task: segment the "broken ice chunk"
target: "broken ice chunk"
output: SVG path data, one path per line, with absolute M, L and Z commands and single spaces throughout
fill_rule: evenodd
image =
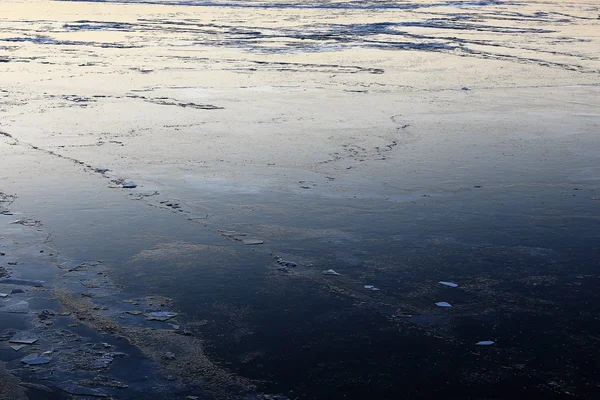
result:
M 224 236 L 231 237 L 241 236 L 245 236 L 248 234 L 242 233 L 238 233 L 237 231 L 229 230 L 219 230 L 220 234 Z
M 43 355 L 41 355 L 41 356 L 36 353 L 32 353 L 20 360 L 22 362 L 29 365 L 37 365 L 49 363 L 51 359 L 50 358 Z
M 323 271 L 323 274 L 328 275 L 341 275 L 332 269 L 328 269 L 330 270 Z
M 29 309 L 29 303 L 26 301 L 22 300 L 18 300 L 13 302 L 8 302 L 7 305 L 0 308 L 0 312 L 13 313 L 27 313 Z
M 458 287 L 458 284 L 452 283 L 453 282 L 440 281 L 439 284 L 440 284 L 451 287 Z
M 62 383 L 56 386 L 66 392 L 73 395 L 80 396 L 96 397 L 105 398 L 110 397 L 107 393 L 99 389 L 83 387 L 70 383 Z
M 439 302 L 435 303 L 438 307 L 452 307 L 449 303 L 445 302 Z
M 4 279 L 0 280 L 0 283 L 6 284 L 17 285 L 21 285 L 37 287 L 43 287 L 43 285 L 44 281 L 36 280 L 25 280 L 21 279 L 7 278 L 8 279 Z
M 177 314 L 173 312 L 164 311 L 160 311 L 158 312 L 153 312 L 146 314 L 146 318 L 147 320 L 166 321 L 176 316 L 177 316 Z
M 138 187 L 136 186 L 138 185 L 133 182 L 125 182 L 124 184 L 123 182 L 122 188 L 126 188 L 130 189 Z
M 26 344 L 32 344 L 39 340 L 39 338 L 35 335 L 31 333 L 27 332 L 22 332 L 15 334 L 9 341 L 9 343 Z
M 476 343 L 476 345 L 483 346 L 487 346 L 491 345 L 495 343 L 494 341 L 480 341 Z

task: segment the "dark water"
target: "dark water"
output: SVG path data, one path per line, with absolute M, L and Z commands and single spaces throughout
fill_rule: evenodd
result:
M 322 201 L 310 204 L 310 218 L 305 218 L 306 206 L 286 204 L 284 217 L 278 214 L 279 225 L 301 229 L 328 229 L 339 232 L 298 241 L 296 230 L 271 239 L 270 251 L 286 254 L 287 259 L 310 258 L 314 267 L 296 268 L 298 275 L 308 277 L 307 282 L 285 276 L 275 278 L 277 286 L 263 280 L 275 267 L 266 257 L 250 257 L 235 261 L 229 273 L 208 285 L 196 285 L 208 278 L 205 271 L 177 277 L 171 285 L 163 283 L 152 288 L 172 296 L 176 291 L 186 313 L 212 322 L 200 330 L 216 340 L 212 343 L 214 355 L 225 359 L 230 367 L 251 378 L 272 380 L 293 397 L 306 398 L 395 398 L 404 395 L 418 398 L 444 394 L 463 398 L 506 397 L 513 395 L 551 396 L 552 388 L 547 386 L 549 373 L 561 371 L 562 382 L 589 396 L 596 391 L 587 384 L 594 381 L 595 334 L 599 327 L 595 316 L 599 310 L 597 305 L 599 221 L 587 213 L 592 204 L 587 196 L 573 196 L 572 189 L 559 190 L 559 198 L 547 200 L 558 193 L 537 189 L 510 191 L 484 190 L 470 193 L 452 201 L 434 199 L 399 205 L 363 202 L 359 207 Z M 429 325 L 402 319 L 387 320 L 397 309 L 414 312 L 435 322 Z M 372 284 L 382 289 L 381 294 L 362 296 L 361 284 Z M 328 279 L 314 273 L 332 267 L 344 277 Z M 437 284 L 438 279 L 459 282 L 460 290 L 449 289 Z M 478 340 L 497 340 L 495 348 L 473 348 Z M 432 303 L 446 300 L 455 306 L 449 310 L 436 308 Z M 267 214 L 247 223 L 257 225 L 269 219 Z M 210 308 L 211 302 L 226 303 L 224 316 L 222 307 Z M 143 268 L 152 268 L 152 263 L 144 263 Z M 502 203 L 510 197 L 511 204 Z
M 415 201 L 358 200 L 295 196 L 267 191 L 223 197 L 223 193 L 203 193 L 203 203 L 214 217 L 199 224 L 137 201 L 117 202 L 120 193 L 89 185 L 86 202 L 74 191 L 70 206 L 51 201 L 38 215 L 54 233 L 56 244 L 64 255 L 78 259 L 102 259 L 111 266 L 114 279 L 134 295 L 154 294 L 171 297 L 187 326 L 206 341 L 208 354 L 233 372 L 257 381 L 260 389 L 302 399 L 341 398 L 562 398 L 564 391 L 575 391 L 580 398 L 594 398 L 598 393 L 596 370 L 599 301 L 598 286 L 600 226 L 594 188 L 554 187 L 476 188 L 451 195 L 417 196 Z M 218 234 L 218 229 L 236 229 L 266 240 L 263 246 L 244 246 Z M 261 212 L 241 215 L 230 210 L 244 204 L 262 204 Z M 280 272 L 273 254 L 299 264 L 288 273 Z M 474 346 L 480 339 L 496 341 L 491 347 Z M 183 199 L 193 194 L 183 186 L 176 189 Z M 441 286 L 438 281 L 458 282 L 458 289 Z M 341 276 L 323 276 L 321 271 L 334 268 Z M 438 300 L 453 304 L 448 310 L 434 306 Z M 378 293 L 364 290 L 366 283 L 382 289 Z M 91 200 L 102 192 L 104 206 Z M 20 201 L 24 207 L 32 206 L 24 195 Z

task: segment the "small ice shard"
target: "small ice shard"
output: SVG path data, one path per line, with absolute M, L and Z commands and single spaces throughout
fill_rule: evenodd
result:
M 35 335 L 31 333 L 27 332 L 22 332 L 15 334 L 9 341 L 9 343 L 26 344 L 32 344 L 39 340 L 39 338 Z
M 440 281 L 439 284 L 440 284 L 451 287 L 458 287 L 458 284 L 452 283 L 454 282 Z
M 173 312 L 164 311 L 160 311 L 158 312 L 153 312 L 146 314 L 146 319 L 149 320 L 155 320 L 163 322 L 168 320 L 176 316 L 177 316 L 177 314 Z
M 10 345 L 10 346 L 14 351 L 18 351 L 22 348 L 27 346 L 24 344 L 19 344 L 17 345 Z
M 364 288 L 367 289 L 372 289 L 375 287 L 372 285 L 364 285 Z
M 0 298 L 4 298 L 8 297 L 8 294 L 4 293 L 0 293 Z
M 445 302 L 439 302 L 435 303 L 438 307 L 452 307 L 449 303 Z
M 130 311 L 124 311 L 128 314 L 133 315 L 138 315 L 142 314 L 142 311 L 137 310 L 134 310 Z
M 243 239 L 242 242 L 245 245 L 256 245 L 263 244 L 264 242 L 264 240 L 258 239 Z
M 52 360 L 50 358 L 42 355 L 41 356 L 36 353 L 32 353 L 20 360 L 22 362 L 29 365 L 39 365 L 48 363 Z
M 130 189 L 138 187 L 136 186 L 138 185 L 133 182 L 126 182 L 122 184 L 122 188 L 126 188 Z
M 375 287 L 374 287 L 369 290 L 373 291 L 380 291 L 380 289 Z
M 323 271 L 323 274 L 328 275 L 341 275 L 332 269 L 328 269 L 330 270 Z
M 95 172 L 102 174 L 103 174 L 110 170 L 106 168 L 97 168 L 96 167 Z
M 496 342 L 492 341 L 480 341 L 475 344 L 481 346 L 487 346 L 492 345 Z

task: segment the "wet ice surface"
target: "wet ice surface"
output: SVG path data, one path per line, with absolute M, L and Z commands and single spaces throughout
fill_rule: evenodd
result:
M 116 358 L 132 357 L 140 367 L 144 365 L 146 378 L 159 379 L 152 370 L 157 368 L 140 358 L 138 350 L 114 337 L 87 329 L 68 312 L 64 312 L 56 300 L 52 288 L 39 285 L 20 285 L 18 279 L 7 279 L 0 283 L 0 288 L 10 294 L 0 304 L 0 358 L 8 371 L 33 384 L 28 386 L 30 398 L 61 398 L 59 388 L 72 386 L 76 383 L 87 387 L 89 392 L 105 385 L 104 378 L 116 382 L 120 379 L 137 380 L 136 387 L 127 393 L 120 393 L 113 384 L 105 393 L 106 397 L 133 398 L 150 395 L 149 384 L 134 373 L 112 372 L 111 367 Z M 0 246 L 5 254 L 19 257 L 21 266 L 11 273 L 19 277 L 43 276 L 49 280 L 59 272 L 56 257 L 48 253 L 52 248 L 46 234 L 34 230 L 30 227 L 11 227 L 3 219 Z M 16 303 L 29 305 L 14 317 L 9 317 L 13 311 L 6 304 Z M 178 392 L 176 388 L 171 388 L 174 394 Z M 127 354 L 117 350 L 127 350 Z
M 19 257 L 23 266 L 10 273 L 18 277 L 43 276 L 54 283 L 52 287 L 30 286 L 23 289 L 16 283 L 27 279 L 7 279 L 0 283 L 0 289 L 10 293 L 0 303 L 0 361 L 4 362 L 6 370 L 32 384 L 26 387 L 31 399 L 64 398 L 65 394 L 124 399 L 148 398 L 156 396 L 169 399 L 182 398 L 189 395 L 221 397 L 253 392 L 250 388 L 226 379 L 208 360 L 203 360 L 201 346 L 186 327 L 175 319 L 178 314 L 164 309 L 173 303 L 170 299 L 158 296 L 131 299 L 131 294 L 114 284 L 106 275 L 107 267 L 100 261 L 75 262 L 59 256 L 45 233 L 40 229 L 34 230 L 30 227 L 13 227 L 0 220 L 3 235 L 0 239 L 0 246 L 6 254 Z M 203 378 L 213 380 L 209 385 L 190 382 L 187 370 L 196 372 L 199 367 L 203 369 Z M 176 377 L 167 374 L 176 371 Z
M 5 4 L 0 29 L 0 97 L 1 217 L 6 223 L 0 256 L 0 329 L 0 356 L 12 373 L 62 394 L 138 398 L 159 392 L 162 398 L 284 398 L 261 393 L 279 393 L 290 398 L 436 398 L 533 397 L 596 396 L 598 241 L 597 197 L 598 97 L 597 6 L 575 2 L 304 2 L 217 2 L 201 8 L 196 1 L 138 1 L 134 14 L 118 5 L 42 2 L 38 14 Z M 30 334 L 40 339 L 24 347 L 10 338 Z M 22 247 L 28 231 L 41 246 Z M 178 5 L 154 9 L 145 2 Z M 106 7 L 102 17 L 88 7 Z M 436 307 L 442 299 L 453 307 Z

